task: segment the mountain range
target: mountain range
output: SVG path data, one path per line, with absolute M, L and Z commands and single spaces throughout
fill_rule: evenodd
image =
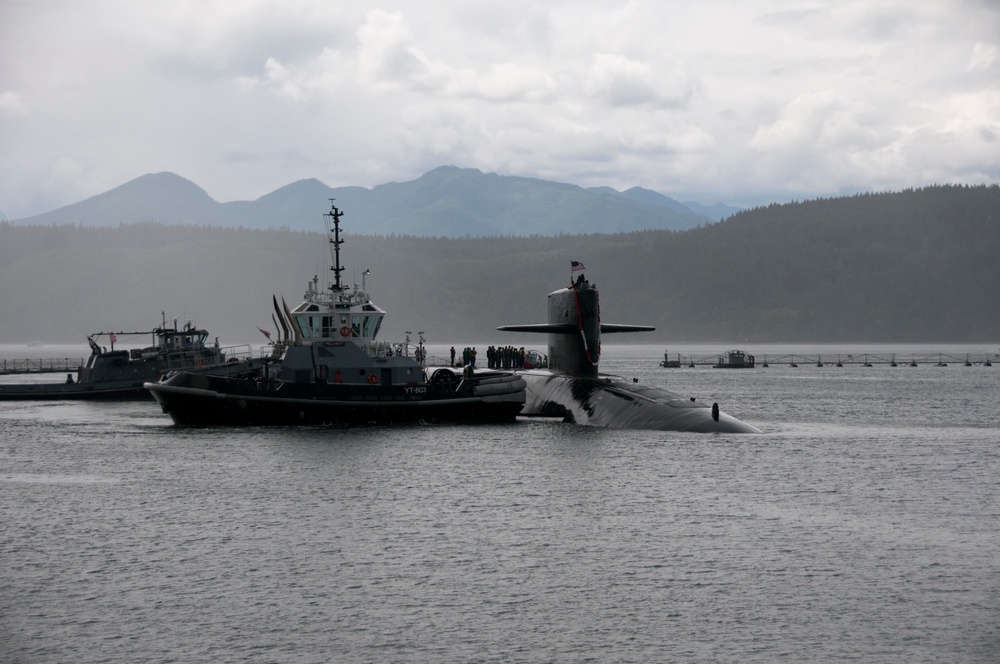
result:
M 348 223 L 358 219 L 352 231 L 369 235 L 403 235 L 437 237 L 474 237 L 611 233 L 650 230 L 683 230 L 715 222 L 740 210 L 720 204 L 706 206 L 693 202 L 683 203 L 651 190 L 635 187 L 622 192 L 609 187 L 589 188 L 532 178 L 483 173 L 477 169 L 441 166 L 412 181 L 382 184 L 370 189 L 358 186 L 332 188 L 315 179 L 299 180 L 252 201 L 218 202 L 194 182 L 169 172 L 144 175 L 101 194 L 45 213 L 12 221 L 18 225 L 75 225 L 85 227 L 116 227 L 124 224 L 147 223 L 255 229 L 319 230 L 319 217 L 327 208 L 328 199 L 335 199 L 348 216 Z

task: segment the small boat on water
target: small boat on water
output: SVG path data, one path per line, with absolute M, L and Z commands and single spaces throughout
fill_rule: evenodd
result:
M 753 355 L 740 350 L 732 350 L 718 356 L 718 362 L 712 368 L 755 368 L 755 358 Z
M 87 337 L 92 352 L 85 365 L 78 367 L 75 379 L 70 372 L 65 381 L 56 383 L 0 383 L 0 400 L 123 400 L 148 399 L 152 397 L 144 387 L 144 383 L 157 380 L 166 373 L 181 370 L 222 374 L 252 374 L 262 368 L 263 360 L 253 358 L 249 346 L 221 348 L 216 340 L 214 344 L 205 343 L 210 335 L 206 330 L 196 328 L 189 322 L 179 329 L 175 318 L 172 328 L 168 327 L 164 316 L 161 326 L 145 332 L 97 332 Z M 152 335 L 152 346 L 115 351 L 114 346 L 119 336 L 148 335 Z M 97 341 L 105 336 L 109 338 L 111 350 L 101 347 Z
M 512 422 L 524 405 L 526 382 L 514 372 L 480 371 L 469 365 L 459 372 L 449 367 L 425 368 L 421 351 L 418 359 L 409 355 L 408 345 L 394 345 L 376 339 L 386 312 L 374 304 L 365 289 L 342 284 L 340 217 L 345 214 L 332 204 L 327 227 L 332 254 L 333 283 L 320 290 L 317 276 L 309 283 L 302 302 L 292 310 L 272 296 L 275 323 L 281 331 L 271 360 L 259 377 L 230 377 L 182 371 L 145 385 L 177 425 L 262 425 L 479 422 Z
M 676 360 L 672 360 L 670 359 L 668 351 L 664 351 L 664 360 L 660 362 L 660 366 L 666 368 L 680 368 L 681 364 L 680 355 L 679 353 Z

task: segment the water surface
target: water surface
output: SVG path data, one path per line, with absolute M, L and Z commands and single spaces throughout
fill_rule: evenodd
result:
M 255 661 L 267 662 L 670 661 L 772 662 L 776 661 L 995 662 L 1000 652 L 1000 508 L 998 504 L 1000 367 L 772 367 L 737 371 L 659 368 L 663 349 L 649 346 L 606 346 L 602 369 L 702 399 L 763 429 L 763 435 L 711 435 L 605 430 L 534 419 L 501 426 L 233 429 L 175 428 L 153 402 L 117 404 L 58 402 L 0 403 L 0 657 L 14 662 Z

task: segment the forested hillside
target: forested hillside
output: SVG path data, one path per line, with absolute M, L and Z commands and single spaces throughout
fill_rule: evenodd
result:
M 657 332 L 614 341 L 668 342 L 689 341 L 998 342 L 1000 328 L 996 294 L 1000 283 L 1000 187 L 947 186 L 772 206 L 740 213 L 722 222 L 691 230 L 548 237 L 446 239 L 356 235 L 364 211 L 345 217 L 344 279 L 360 282 L 365 269 L 368 290 L 389 313 L 382 336 L 398 340 L 405 330 L 424 330 L 433 343 L 514 342 L 515 336 L 494 331 L 498 324 L 544 322 L 546 293 L 569 283 L 569 260 L 584 261 L 588 278 L 600 287 L 603 321 L 657 325 Z M 0 342 L 82 341 L 87 333 L 103 329 L 147 329 L 159 323 L 160 311 L 205 326 L 226 343 L 263 340 L 256 328 L 271 329 L 271 293 L 295 305 L 314 273 L 325 277 L 329 247 L 321 233 L 245 230 L 142 224 L 103 230 L 70 226 L 26 227 L 0 223 Z
M 738 214 L 722 223 L 676 236 L 670 242 L 650 238 L 673 265 L 661 264 L 653 280 L 684 279 L 686 275 L 698 275 L 696 282 L 685 281 L 683 296 L 670 298 L 671 319 L 703 322 L 683 332 L 699 339 L 720 328 L 737 338 L 799 340 L 997 340 L 1000 334 L 996 295 L 1000 282 L 1000 187 L 941 186 L 890 194 L 873 194 L 768 207 Z M 713 303 L 714 312 L 709 321 L 699 298 Z

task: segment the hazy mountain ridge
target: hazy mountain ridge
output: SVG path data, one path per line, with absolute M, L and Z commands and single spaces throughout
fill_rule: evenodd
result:
M 319 227 L 315 201 L 335 198 L 340 206 L 364 218 L 366 234 L 400 234 L 451 237 L 513 236 L 526 234 L 607 233 L 641 230 L 680 230 L 712 222 L 711 218 L 656 192 L 634 188 L 622 194 L 610 188 L 585 189 L 574 185 L 530 178 L 483 173 L 475 169 L 442 166 L 412 181 L 382 184 L 370 189 L 359 187 L 332 188 L 315 179 L 300 180 L 280 188 L 253 201 L 216 202 L 201 187 L 173 173 L 148 174 L 99 195 L 47 213 L 13 221 L 20 225 L 54 225 L 70 224 L 93 227 L 146 222 L 268 229 L 315 230 Z
M 656 325 L 656 333 L 615 337 L 616 342 L 726 341 L 919 342 L 999 342 L 1000 312 L 994 297 L 1000 284 L 1000 186 L 973 187 L 947 186 L 766 207 L 742 212 L 723 222 L 688 231 L 489 238 L 440 238 L 366 235 L 364 216 L 345 204 L 344 279 L 359 282 L 364 269 L 372 269 L 366 283 L 376 302 L 388 310 L 384 338 L 399 340 L 404 329 L 423 330 L 434 343 L 544 343 L 544 338 L 496 332 L 500 324 L 545 322 L 547 293 L 569 283 L 569 260 L 583 260 L 587 276 L 600 288 L 603 321 Z M 271 328 L 271 293 L 295 305 L 313 274 L 327 275 L 329 245 L 320 233 L 139 224 L 97 229 L 77 226 L 23 226 L 2 222 L 0 238 L 0 341 L 83 341 L 84 334 L 100 329 L 145 329 L 159 323 L 159 311 L 200 323 L 227 342 L 264 340 L 255 327 Z M 317 217 L 328 203 L 317 203 Z

